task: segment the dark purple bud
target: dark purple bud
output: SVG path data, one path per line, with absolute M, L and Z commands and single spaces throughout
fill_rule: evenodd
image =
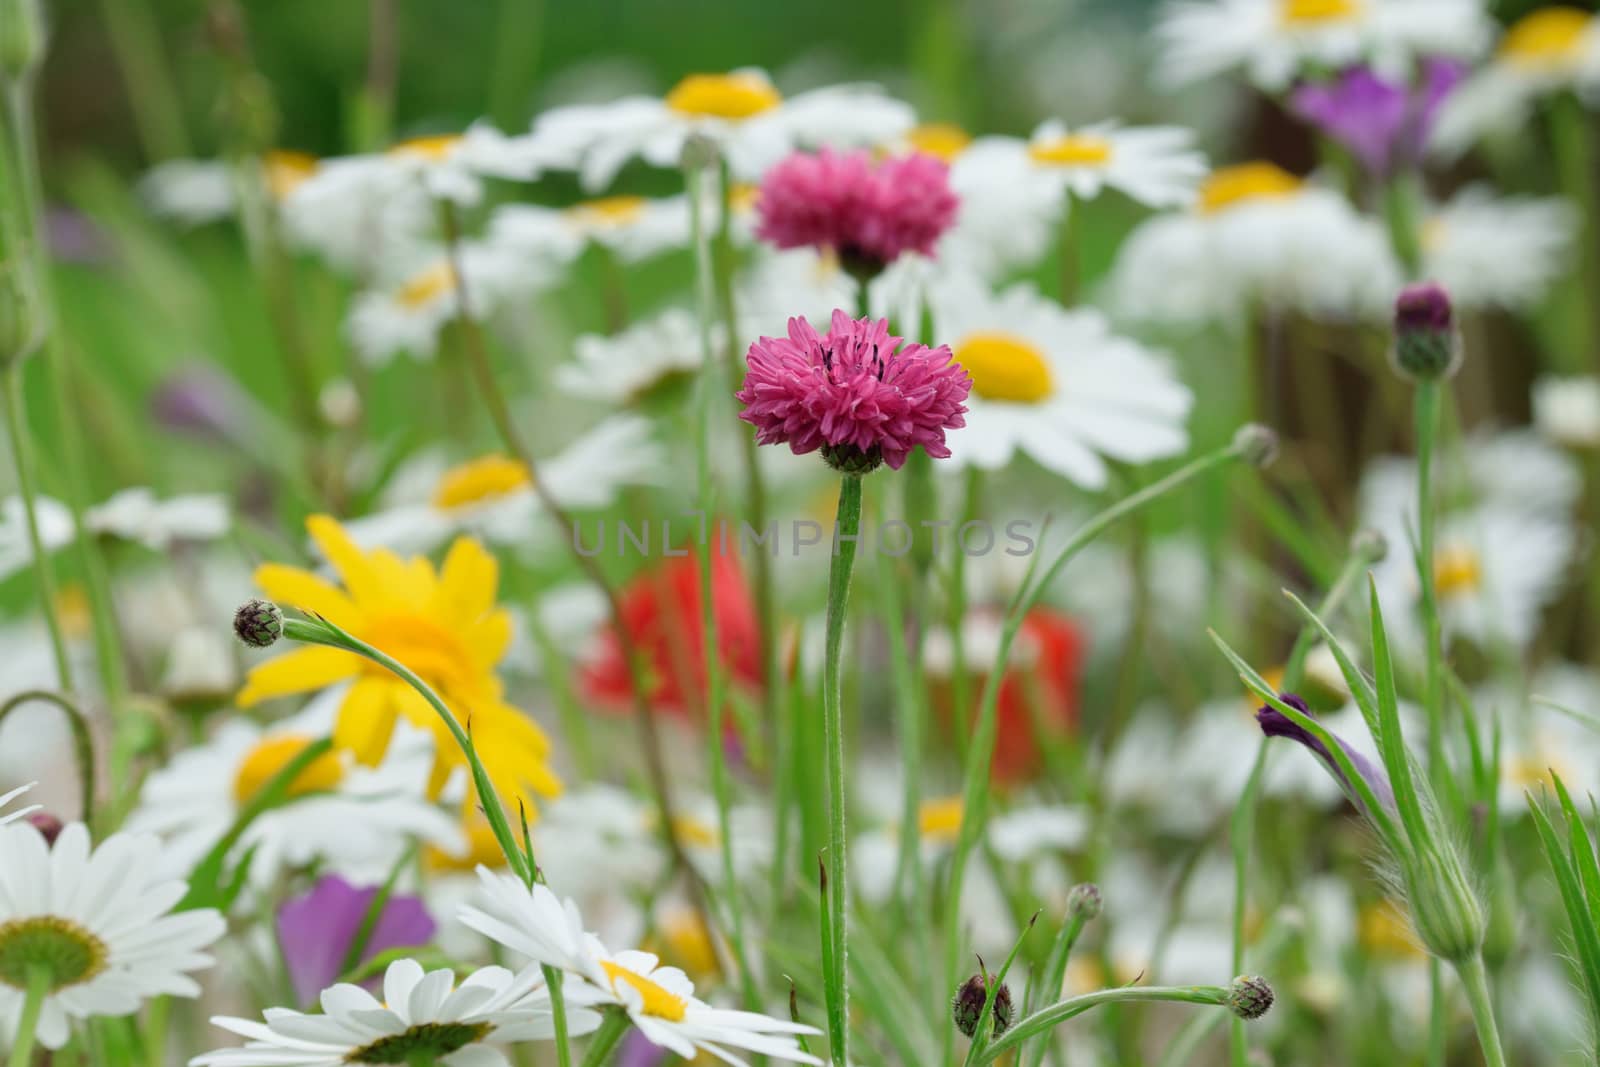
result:
M 1393 361 L 1402 374 L 1413 379 L 1429 379 L 1446 377 L 1454 373 L 1461 356 L 1460 338 L 1454 326 L 1451 298 L 1445 288 L 1434 282 L 1423 282 L 1405 286 L 1396 298 L 1393 324 L 1394 332 L 1392 352 Z
M 1255 712 L 1257 720 L 1265 736 L 1288 738 L 1305 747 L 1323 763 L 1349 798 L 1365 813 L 1366 805 L 1329 750 L 1320 739 L 1271 705 L 1264 705 Z M 1335 740 L 1358 773 L 1384 808 L 1393 810 L 1395 804 L 1393 792 L 1384 771 L 1348 744 L 1334 735 Z M 1279 700 L 1311 718 L 1312 713 L 1303 699 L 1294 693 L 1279 693 Z
M 952 1000 L 952 1017 L 958 1029 L 969 1038 L 976 1034 L 991 985 L 999 981 L 997 976 L 984 973 L 974 975 L 959 987 Z M 1000 1036 L 1010 1025 L 1016 1012 L 1008 986 L 1000 983 L 990 1010 L 993 1036 Z
M 45 838 L 46 844 L 53 845 L 61 833 L 65 825 L 61 819 L 55 815 L 45 811 L 35 811 L 25 817 L 25 821 L 41 834 Z

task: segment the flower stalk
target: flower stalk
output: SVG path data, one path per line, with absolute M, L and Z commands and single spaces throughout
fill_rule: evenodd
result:
M 8 1061 L 9 1067 L 28 1067 L 34 1046 L 36 1030 L 45 999 L 49 991 L 52 977 L 49 969 L 41 965 L 33 965 L 27 969 L 27 982 L 21 1011 L 13 1038 L 13 1047 Z

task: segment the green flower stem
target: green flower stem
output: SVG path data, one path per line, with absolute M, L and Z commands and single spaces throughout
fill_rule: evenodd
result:
M 148 163 L 192 155 L 178 94 L 172 75 L 176 67 L 163 53 L 157 29 L 144 0 L 101 0 L 101 17 L 122 75 L 141 147 Z
M 582 1063 L 582 1067 L 602 1067 L 631 1025 L 629 1017 L 626 1012 L 618 1008 L 608 1009 L 605 1019 L 592 1037 Z
M 1075 913 L 1061 926 L 1046 962 L 1041 988 L 1046 991 L 1058 995 L 1063 985 L 1071 953 L 1089 919 L 1083 913 Z M 1040 1038 L 1032 1047 L 1025 1047 L 1019 1053 L 1018 1063 L 1040 1067 L 1050 1046 L 1041 1032 Z
M 1101 990 L 1063 1000 L 1041 1010 L 1018 1022 L 985 1050 L 980 1064 L 993 1063 L 1028 1039 L 1044 1033 L 1056 1026 L 1103 1004 L 1151 1002 L 1171 1002 L 1221 1006 L 1227 1003 L 1229 991 L 1226 987 L 1210 986 L 1188 986 L 1184 987 L 1126 987 Z
M 1439 380 L 1422 380 L 1417 383 L 1415 399 L 1415 429 L 1417 441 L 1417 509 L 1418 521 L 1416 555 L 1421 595 L 1420 599 L 1426 639 L 1426 664 L 1424 704 L 1428 725 L 1428 768 L 1435 782 L 1442 781 L 1446 773 L 1443 737 L 1443 708 L 1444 686 L 1442 629 L 1437 600 L 1434 564 L 1434 541 L 1435 513 L 1432 474 L 1434 447 L 1438 431 L 1441 384 Z
M 742 901 L 734 874 L 730 789 L 724 743 L 727 696 L 715 607 L 712 552 L 713 526 L 725 530 L 714 517 L 716 509 L 711 456 L 714 398 L 722 393 L 725 384 L 714 359 L 712 338 L 713 258 L 704 220 L 703 171 L 691 165 L 684 170 L 690 205 L 691 240 L 695 251 L 699 333 L 702 367 L 698 384 L 697 503 L 704 526 L 696 540 L 706 692 L 707 749 L 718 821 L 719 848 L 730 931 L 730 946 L 737 965 L 746 1009 L 757 1010 L 760 1005 L 753 974 L 746 958 Z
M 1576 342 L 1556 349 L 1565 373 L 1593 372 L 1600 355 L 1600 304 L 1591 298 L 1600 284 L 1600 215 L 1600 191 L 1595 182 L 1596 151 L 1591 114 L 1585 105 L 1569 92 L 1552 101 L 1547 116 L 1561 193 L 1580 208 L 1581 228 L 1576 240 L 1580 251 L 1580 269 L 1576 275 L 1572 304 L 1574 311 L 1564 324 Z
M 964 625 L 967 611 L 966 554 L 961 545 L 960 532 L 966 523 L 977 520 L 981 512 L 984 481 L 984 472 L 975 466 L 966 471 L 961 516 L 953 528 L 950 549 L 952 555 L 945 600 L 945 623 L 948 628 L 951 651 L 950 696 L 952 709 L 950 731 L 956 738 L 968 727 L 972 706 L 971 673 L 967 662 Z
M 862 491 L 861 476 L 844 475 L 841 479 L 836 522 L 836 539 L 830 567 L 826 621 L 823 692 L 826 772 L 829 804 L 828 890 L 832 924 L 827 971 L 825 978 L 832 1060 L 841 1067 L 848 1064 L 847 924 L 849 899 L 847 889 L 845 767 L 846 758 L 842 702 L 841 656 L 851 577 L 860 525 Z
M 13 1037 L 14 1042 L 8 1062 L 8 1067 L 27 1067 L 30 1061 L 35 1039 L 35 1032 L 45 999 L 49 991 L 51 980 L 51 971 L 46 967 L 35 965 L 27 970 L 27 984 L 22 1008 Z
M 36 491 L 32 475 L 32 453 L 29 433 L 26 427 L 26 410 L 22 395 L 22 371 L 23 363 L 19 361 L 0 371 L 0 388 L 4 393 L 5 423 L 24 514 L 25 525 L 39 594 L 40 608 L 46 624 L 60 688 L 70 692 L 75 688 L 65 637 L 58 611 L 56 582 L 52 564 L 41 537 L 36 509 Z
M 1414 276 L 1420 268 L 1422 255 L 1419 217 L 1423 194 L 1420 177 L 1414 169 L 1405 169 L 1394 175 L 1384 187 L 1383 209 L 1392 247 L 1408 275 Z
M 96 760 L 92 734 L 86 717 L 69 696 L 49 690 L 26 690 L 13 695 L 0 704 L 0 727 L 13 711 L 30 702 L 41 701 L 53 704 L 67 717 L 74 741 L 74 754 L 80 779 L 81 819 L 86 825 L 94 826 L 95 813 Z
M 1232 927 L 1232 969 L 1235 974 L 1244 972 L 1245 920 L 1247 904 L 1247 875 L 1259 796 L 1268 756 L 1268 737 L 1260 738 L 1252 768 L 1230 822 L 1234 883 Z M 1374 562 L 1367 553 L 1357 551 L 1352 553 L 1320 604 L 1317 615 L 1327 617 L 1336 611 L 1356 585 L 1361 574 Z M 1317 635 L 1317 628 L 1306 622 L 1299 631 L 1283 674 L 1282 691 L 1295 692 L 1303 678 L 1306 659 Z M 1248 1061 L 1248 1043 L 1243 1019 L 1232 1018 L 1229 1036 L 1230 1057 L 1233 1067 L 1245 1067 Z
M 1031 572 L 1013 599 L 1001 632 L 994 664 L 987 676 L 971 735 L 963 792 L 963 818 L 951 860 L 946 892 L 944 924 L 946 947 L 944 964 L 945 988 L 953 989 L 958 981 L 961 944 L 960 898 L 967 861 L 983 832 L 988 794 L 988 771 L 996 741 L 998 690 L 1022 621 L 1065 566 L 1082 549 L 1118 520 L 1193 480 L 1241 457 L 1238 445 L 1232 444 L 1191 461 L 1176 471 L 1108 507 L 1078 528 L 1037 582 Z M 944 1060 L 948 1061 L 950 1036 L 947 1028 Z
M 571 1067 L 572 1061 L 571 1047 L 563 988 L 564 974 L 553 966 L 546 964 L 541 967 L 550 998 L 553 1024 L 553 1037 L 556 1048 L 558 1067 Z
M 918 854 L 924 726 L 927 720 L 926 693 L 915 670 L 898 582 L 900 575 L 891 558 L 880 554 L 876 586 L 878 605 L 888 640 L 897 734 L 901 757 L 903 785 L 898 851 L 891 899 L 901 900 L 909 882 L 909 900 L 913 915 L 925 915 L 925 880 Z
M 1072 307 L 1077 301 L 1082 284 L 1081 255 L 1081 241 L 1079 215 L 1080 203 L 1069 189 L 1063 193 L 1062 216 L 1058 238 L 1058 297 L 1063 306 Z
M 1456 969 L 1466 992 L 1480 1043 L 1485 1059 L 1486 1067 L 1506 1067 L 1506 1061 L 1500 1040 L 1484 965 L 1480 954 L 1456 964 Z
M 579 550 L 571 534 L 576 528 L 568 512 L 539 475 L 537 462 L 523 439 L 494 373 L 480 323 L 473 314 L 468 280 L 462 268 L 460 223 L 454 205 L 441 199 L 438 208 L 449 259 L 456 282 L 457 320 L 471 370 L 490 416 L 507 450 L 528 471 L 532 490 L 570 548 L 578 569 L 606 602 L 609 621 L 628 671 L 636 725 L 640 734 L 662 839 L 675 869 L 683 872 L 689 881 L 691 899 L 706 929 L 714 931 L 708 901 L 708 891 L 688 856 L 675 828 L 671 795 L 660 738 L 649 697 L 649 688 L 635 637 L 623 616 L 619 596 L 595 560 Z

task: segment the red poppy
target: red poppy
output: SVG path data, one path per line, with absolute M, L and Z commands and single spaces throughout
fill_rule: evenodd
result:
M 701 579 L 698 557 L 692 553 L 662 561 L 633 579 L 620 593 L 622 619 L 645 665 L 651 706 L 688 719 L 700 715 L 706 703 L 705 635 L 702 624 Z M 732 683 L 759 690 L 761 679 L 759 626 L 753 598 L 735 554 L 714 549 L 711 555 L 713 607 L 722 668 Z M 600 706 L 628 706 L 634 695 L 616 632 L 608 626 L 599 639 L 595 653 L 581 670 L 580 683 L 584 694 Z

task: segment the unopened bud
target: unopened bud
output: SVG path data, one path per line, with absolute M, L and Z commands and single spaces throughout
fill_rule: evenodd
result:
M 1103 911 L 1103 898 L 1099 887 L 1092 883 L 1081 883 L 1070 889 L 1067 905 L 1068 918 L 1081 918 L 1086 921 L 1096 919 Z
M 1393 325 L 1392 361 L 1401 375 L 1414 380 L 1436 379 L 1451 376 L 1460 364 L 1462 348 L 1459 333 L 1454 324 L 1452 305 L 1448 292 L 1437 283 L 1426 282 L 1407 286 L 1396 297 Z
M 1381 561 L 1387 556 L 1388 546 L 1386 537 L 1374 528 L 1361 528 L 1352 536 L 1351 547 L 1352 553 L 1359 556 L 1368 563 L 1376 563 Z
M 1246 1020 L 1258 1019 L 1267 1013 L 1273 1005 L 1274 995 L 1272 988 L 1263 977 L 1251 975 L 1242 975 L 1235 978 L 1228 990 L 1227 1006 L 1237 1016 Z
M 952 1002 L 952 1015 L 957 1028 L 967 1037 L 972 1037 L 977 1031 L 991 984 L 998 981 L 997 977 L 983 973 L 971 976 L 957 991 Z M 999 1036 L 1010 1026 L 1014 1016 L 1014 1008 L 1008 987 L 1001 983 L 996 991 L 991 1011 L 994 1036 Z
M 1414 929 L 1423 946 L 1430 954 L 1452 963 L 1466 960 L 1478 954 L 1487 936 L 1488 917 L 1457 850 L 1449 840 L 1437 835 L 1429 842 L 1412 842 L 1414 852 L 1398 858 Z
M 65 825 L 61 819 L 55 815 L 45 811 L 35 811 L 25 817 L 24 821 L 30 825 L 43 836 L 48 846 L 53 845 L 63 830 Z
M 240 641 L 252 647 L 265 648 L 275 643 L 282 635 L 283 618 L 281 610 L 272 602 L 260 599 L 253 599 L 240 606 L 234 617 L 234 632 Z
M 684 142 L 681 157 L 681 165 L 685 170 L 696 171 L 715 166 L 719 158 L 719 148 L 714 140 L 701 133 L 695 133 L 688 136 Z
M 1271 428 L 1259 423 L 1247 423 L 1237 430 L 1233 439 L 1233 447 L 1244 460 L 1259 468 L 1269 466 L 1276 458 L 1279 442 L 1278 434 Z

